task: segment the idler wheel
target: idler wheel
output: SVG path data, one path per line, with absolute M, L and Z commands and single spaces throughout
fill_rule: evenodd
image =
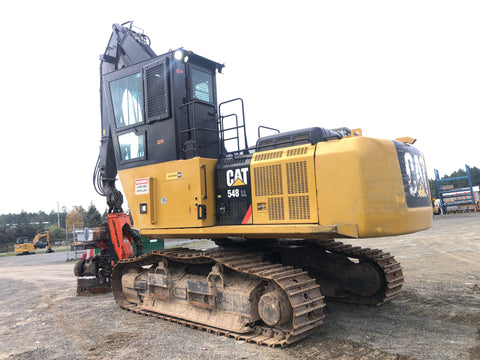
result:
M 385 279 L 382 271 L 378 266 L 368 261 L 363 262 L 346 264 L 343 269 L 343 282 L 345 289 L 355 294 L 362 296 L 373 296 L 384 288 L 385 284 Z
M 292 315 L 292 308 L 290 304 L 286 295 L 280 290 L 276 290 L 262 295 L 259 301 L 258 308 L 259 314 L 261 318 L 267 325 L 272 326 L 281 325 L 287 322 L 291 319 Z

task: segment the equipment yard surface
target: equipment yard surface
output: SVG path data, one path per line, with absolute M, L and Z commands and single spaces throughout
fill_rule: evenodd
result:
M 376 307 L 327 302 L 325 322 L 309 337 L 286 348 L 270 348 L 211 334 L 177 324 L 135 314 L 121 309 L 114 300 L 111 293 L 85 297 L 76 296 L 76 279 L 73 272 L 74 262 L 66 262 L 66 252 L 0 258 L 0 359 L 260 359 L 446 359 L 463 359 L 480 360 L 480 213 L 435 216 L 431 229 L 410 235 L 372 239 L 341 240 L 356 246 L 379 248 L 392 254 L 402 264 L 405 281 L 402 295 L 390 303 Z M 202 242 L 201 247 L 212 246 L 210 242 Z

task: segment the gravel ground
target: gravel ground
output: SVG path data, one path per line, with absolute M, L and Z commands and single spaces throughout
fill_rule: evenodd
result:
M 403 265 L 405 280 L 403 295 L 391 303 L 378 307 L 371 307 L 327 302 L 325 323 L 307 339 L 283 349 L 264 347 L 211 334 L 177 324 L 130 313 L 119 308 L 110 294 L 82 297 L 76 297 L 76 282 L 73 272 L 73 262 L 66 262 L 66 253 L 38 254 L 29 256 L 0 258 L 0 359 L 260 359 L 446 359 L 463 359 L 480 360 L 480 214 L 462 214 L 435 217 L 432 228 L 426 231 L 409 235 L 389 238 L 354 240 L 348 242 L 360 246 L 381 248 L 393 254 Z

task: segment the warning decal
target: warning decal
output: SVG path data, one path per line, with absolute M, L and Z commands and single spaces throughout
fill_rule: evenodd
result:
M 139 179 L 135 179 L 135 193 L 136 195 L 143 194 L 148 194 L 149 192 L 149 178 L 143 178 Z

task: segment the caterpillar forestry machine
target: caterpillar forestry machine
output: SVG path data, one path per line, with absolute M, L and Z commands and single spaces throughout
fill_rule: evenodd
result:
M 414 139 L 382 140 L 363 136 L 360 129 L 314 127 L 260 136 L 254 146 L 247 146 L 243 101 L 239 98 L 217 104 L 216 76 L 225 66 L 181 48 L 157 56 L 151 48 L 149 38 L 129 23 L 115 24 L 105 52 L 101 57 L 101 147 L 93 181 L 97 191 L 107 197 L 110 215 L 126 217 L 122 209 L 122 194 L 114 186 L 118 174 L 136 228 L 147 238 L 212 239 L 219 247 L 202 251 L 184 248 L 155 251 L 135 257 L 131 252 L 122 253 L 111 274 L 111 286 L 115 300 L 122 308 L 230 337 L 268 346 L 285 346 L 303 338 L 322 323 L 325 298 L 356 304 L 379 305 L 399 296 L 403 281 L 402 269 L 393 256 L 381 250 L 348 245 L 336 239 L 390 236 L 410 233 L 429 228 L 432 220 L 429 186 L 422 153 L 413 146 Z M 116 229 L 117 244 L 132 241 L 122 237 Z M 122 228 L 131 226 L 128 218 Z

